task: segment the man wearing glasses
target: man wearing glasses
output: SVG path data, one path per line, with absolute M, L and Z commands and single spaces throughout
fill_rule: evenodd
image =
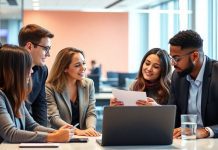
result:
M 180 122 L 180 118 L 181 114 L 197 114 L 197 123 L 198 127 L 197 132 L 197 138 L 218 137 L 218 73 L 218 62 L 204 55 L 203 48 L 203 41 L 198 33 L 194 32 L 196 31 L 189 30 L 178 32 L 174 37 L 172 37 L 169 42 L 170 46 L 170 52 L 171 62 L 175 69 L 172 76 L 171 87 L 171 96 L 169 104 L 173 104 L 177 106 L 176 124 L 176 128 L 174 130 L 174 137 L 178 139 L 181 135 Z
M 51 32 L 47 30 L 42 27 L 35 24 L 30 24 L 28 25 L 23 27 L 20 31 L 18 37 L 20 47 L 21 46 L 29 50 L 33 60 L 33 65 L 32 69 L 33 71 L 32 76 L 33 86 L 32 91 L 29 95 L 28 99 L 26 102 L 26 106 L 32 116 L 36 122 L 40 124 L 40 125 L 47 126 L 47 103 L 45 99 L 45 82 L 47 78 L 48 73 L 48 69 L 45 65 L 45 61 L 46 57 L 49 57 L 50 55 L 49 51 L 51 47 L 51 40 L 54 36 Z

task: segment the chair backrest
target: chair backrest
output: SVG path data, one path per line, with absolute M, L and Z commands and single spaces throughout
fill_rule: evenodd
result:
M 137 75 L 137 73 L 118 73 L 118 87 L 122 88 L 126 87 L 126 81 L 127 77 L 129 79 L 135 79 Z
M 107 72 L 107 77 L 108 79 L 113 78 L 118 78 L 118 72 L 110 71 Z

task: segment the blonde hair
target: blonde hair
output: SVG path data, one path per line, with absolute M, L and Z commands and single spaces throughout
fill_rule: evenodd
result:
M 55 59 L 54 63 L 51 69 L 50 73 L 48 77 L 47 83 L 51 85 L 57 92 L 62 92 L 64 89 L 66 85 L 67 81 L 67 73 L 66 75 L 65 71 L 69 66 L 71 63 L 73 55 L 77 53 L 81 53 L 83 56 L 84 58 L 84 54 L 83 51 L 80 50 L 72 47 L 68 47 L 63 49 L 62 49 L 57 55 Z

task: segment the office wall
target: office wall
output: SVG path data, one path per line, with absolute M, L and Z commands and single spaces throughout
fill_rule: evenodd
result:
M 91 59 L 97 60 L 97 62 L 102 64 L 103 75 L 105 75 L 107 71 L 111 70 L 114 71 L 128 71 L 128 13 L 96 13 L 80 12 L 58 11 L 24 11 L 24 15 L 23 19 L 24 25 L 32 23 L 38 24 L 48 29 L 53 32 L 55 36 L 52 43 L 51 57 L 46 60 L 49 69 L 50 69 L 56 55 L 61 49 L 65 47 L 72 46 L 84 50 L 86 57 L 87 62 L 87 66 L 90 67 L 90 63 Z

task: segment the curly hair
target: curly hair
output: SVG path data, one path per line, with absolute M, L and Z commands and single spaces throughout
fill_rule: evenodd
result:
M 186 31 L 181 31 L 179 32 L 169 40 L 169 44 L 175 46 L 181 46 L 181 49 L 192 48 L 196 48 L 200 50 L 201 52 L 202 50 L 203 44 L 203 40 L 198 33 L 192 30 L 184 30 Z

